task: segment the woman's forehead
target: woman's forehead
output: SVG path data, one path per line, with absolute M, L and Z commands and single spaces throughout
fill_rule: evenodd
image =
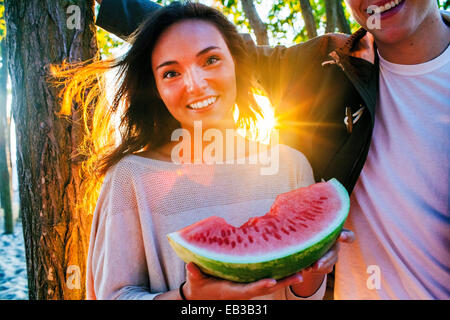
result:
M 198 19 L 191 19 L 181 21 L 171 26 L 162 33 L 155 46 L 152 55 L 153 60 L 163 57 L 167 59 L 169 55 L 178 55 L 195 54 L 208 47 L 214 46 L 223 50 L 227 49 L 226 43 L 221 33 L 213 23 Z

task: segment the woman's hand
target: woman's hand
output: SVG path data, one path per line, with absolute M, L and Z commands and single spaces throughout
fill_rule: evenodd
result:
M 259 296 L 270 294 L 283 288 L 289 285 L 298 284 L 303 280 L 301 272 L 277 281 L 273 279 L 264 279 L 251 283 L 238 283 L 226 280 L 218 279 L 204 274 L 194 263 L 191 262 L 186 265 L 186 282 L 183 288 L 183 292 L 187 300 L 247 300 Z
M 292 285 L 291 288 L 297 295 L 306 297 L 315 293 L 322 283 L 324 275 L 332 272 L 333 268 L 336 263 L 338 259 L 339 243 L 351 243 L 355 241 L 355 236 L 353 232 L 347 229 L 343 229 L 334 245 L 328 252 L 312 265 L 302 270 L 302 274 L 304 278 L 304 282 L 301 284 Z
M 186 282 L 183 288 L 184 295 L 189 300 L 247 300 L 256 297 L 270 294 L 290 285 L 295 294 L 302 296 L 308 296 L 314 293 L 322 283 L 324 275 L 331 272 L 338 258 L 339 242 L 349 243 L 353 242 L 355 237 L 352 231 L 344 229 L 333 247 L 321 258 L 309 267 L 295 274 L 280 280 L 270 279 L 264 279 L 251 283 L 238 283 L 226 280 L 218 279 L 204 274 L 193 262 L 186 264 Z M 308 280 L 304 283 L 304 278 Z
M 97 0 L 95 1 L 99 4 L 101 4 L 102 0 Z

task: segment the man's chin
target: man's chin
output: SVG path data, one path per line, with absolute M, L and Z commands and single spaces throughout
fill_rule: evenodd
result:
M 390 44 L 394 44 L 399 43 L 407 39 L 409 33 L 404 28 L 394 27 L 388 27 L 390 28 L 385 28 L 377 30 L 369 30 L 370 33 L 374 36 L 376 44 L 377 43 Z

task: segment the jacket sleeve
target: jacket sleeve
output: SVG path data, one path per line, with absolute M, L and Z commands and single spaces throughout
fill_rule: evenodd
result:
M 102 0 L 96 22 L 98 26 L 110 32 L 123 39 L 125 39 L 136 30 L 140 23 L 144 21 L 145 17 L 152 12 L 160 8 L 160 5 L 148 0 Z
M 266 93 L 275 107 L 278 109 L 288 89 L 292 88 L 294 83 L 298 85 L 302 79 L 305 64 L 308 58 L 308 53 L 312 52 L 306 49 L 310 46 L 307 42 L 287 47 L 280 45 L 272 47 L 270 46 L 261 46 L 257 45 L 247 37 L 243 37 L 246 41 L 247 51 L 249 53 L 255 78 L 259 84 Z

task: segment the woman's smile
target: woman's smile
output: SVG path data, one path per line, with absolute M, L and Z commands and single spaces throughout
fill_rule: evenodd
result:
M 198 100 L 195 102 L 188 104 L 187 107 L 195 112 L 203 112 L 211 109 L 214 107 L 214 103 L 217 101 L 218 97 L 219 96 L 212 96 L 210 97 L 206 97 L 208 98 Z

